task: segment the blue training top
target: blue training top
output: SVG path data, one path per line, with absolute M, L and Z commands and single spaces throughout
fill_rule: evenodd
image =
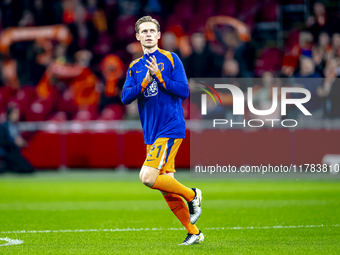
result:
M 185 121 L 183 113 L 182 100 L 185 100 L 189 94 L 188 82 L 183 65 L 178 56 L 174 53 L 159 49 L 153 52 L 133 61 L 128 68 L 126 79 L 121 96 L 123 104 L 129 104 L 138 98 L 138 108 L 144 136 L 145 144 L 153 144 L 157 138 L 185 138 Z M 158 71 L 153 77 L 153 81 L 149 83 L 144 79 L 148 70 L 145 65 L 149 65 L 146 60 L 150 61 L 149 57 L 155 56 L 158 66 Z

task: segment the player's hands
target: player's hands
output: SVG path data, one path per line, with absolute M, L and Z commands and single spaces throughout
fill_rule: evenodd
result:
M 157 62 L 155 56 L 151 57 L 150 56 L 150 61 L 148 60 L 146 60 L 149 65 L 150 66 L 146 65 L 144 65 L 148 68 L 151 75 L 152 76 L 158 71 L 158 67 Z
M 153 78 L 151 75 L 149 69 L 146 74 L 145 78 L 147 82 L 152 82 Z

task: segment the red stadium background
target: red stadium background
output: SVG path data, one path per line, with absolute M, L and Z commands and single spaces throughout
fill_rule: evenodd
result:
M 17 106 L 20 110 L 20 128 L 28 142 L 28 147 L 22 148 L 23 155 L 38 169 L 79 168 L 140 168 L 145 158 L 145 147 L 135 104 L 124 106 L 119 99 L 129 63 L 142 55 L 141 47 L 135 40 L 134 24 L 142 15 L 150 15 L 160 21 L 162 36 L 160 48 L 174 52 L 179 55 L 186 69 L 188 78 L 197 77 L 291 77 L 321 78 L 332 79 L 340 76 L 340 30 L 338 1 L 327 1 L 326 5 L 317 1 L 299 0 L 250 0 L 240 1 L 232 0 L 134 1 L 108 1 L 52 0 L 48 1 L 12 0 L 1 3 L 0 46 L 1 60 L 0 109 L 0 122 L 4 121 L 7 106 Z M 226 144 L 224 154 L 228 155 L 231 165 L 287 164 L 321 163 L 326 154 L 340 154 L 340 129 L 333 124 L 331 130 L 325 126 L 314 129 L 260 129 L 252 131 L 234 129 L 225 131 L 227 140 L 219 141 L 219 131 L 207 130 L 200 134 L 190 128 L 190 99 L 183 102 L 185 116 L 188 122 L 187 134 L 176 158 L 176 168 L 190 168 L 190 153 L 196 153 L 194 148 L 190 148 L 190 136 L 199 136 L 202 140 L 207 139 Z M 330 105 L 325 102 L 335 102 L 340 93 L 334 88 L 329 90 L 325 81 L 317 92 L 321 120 L 337 121 L 340 117 L 339 103 Z M 214 165 L 220 154 L 212 150 L 210 155 L 206 155 Z M 259 91 L 266 88 L 259 86 Z

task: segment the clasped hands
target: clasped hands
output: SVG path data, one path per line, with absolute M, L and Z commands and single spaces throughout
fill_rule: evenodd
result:
M 153 75 L 158 71 L 158 67 L 157 62 L 155 56 L 151 56 L 153 57 L 149 57 L 150 61 L 148 60 L 145 61 L 150 65 L 145 65 L 148 69 L 147 73 L 146 74 L 145 79 L 149 82 L 151 82 L 153 79 Z

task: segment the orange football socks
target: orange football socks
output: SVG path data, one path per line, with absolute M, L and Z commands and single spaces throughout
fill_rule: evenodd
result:
M 156 180 L 154 185 L 151 189 L 156 189 L 164 192 L 177 194 L 184 198 L 187 202 L 189 202 L 193 200 L 195 196 L 195 192 L 191 189 L 186 187 L 180 183 L 174 178 L 170 176 L 166 175 L 159 175 Z
M 165 196 L 164 197 L 168 205 L 171 210 L 190 234 L 199 234 L 199 229 L 195 226 L 197 225 L 192 225 L 190 222 L 190 217 L 188 208 L 185 203 L 179 195 L 173 194 L 169 194 Z

